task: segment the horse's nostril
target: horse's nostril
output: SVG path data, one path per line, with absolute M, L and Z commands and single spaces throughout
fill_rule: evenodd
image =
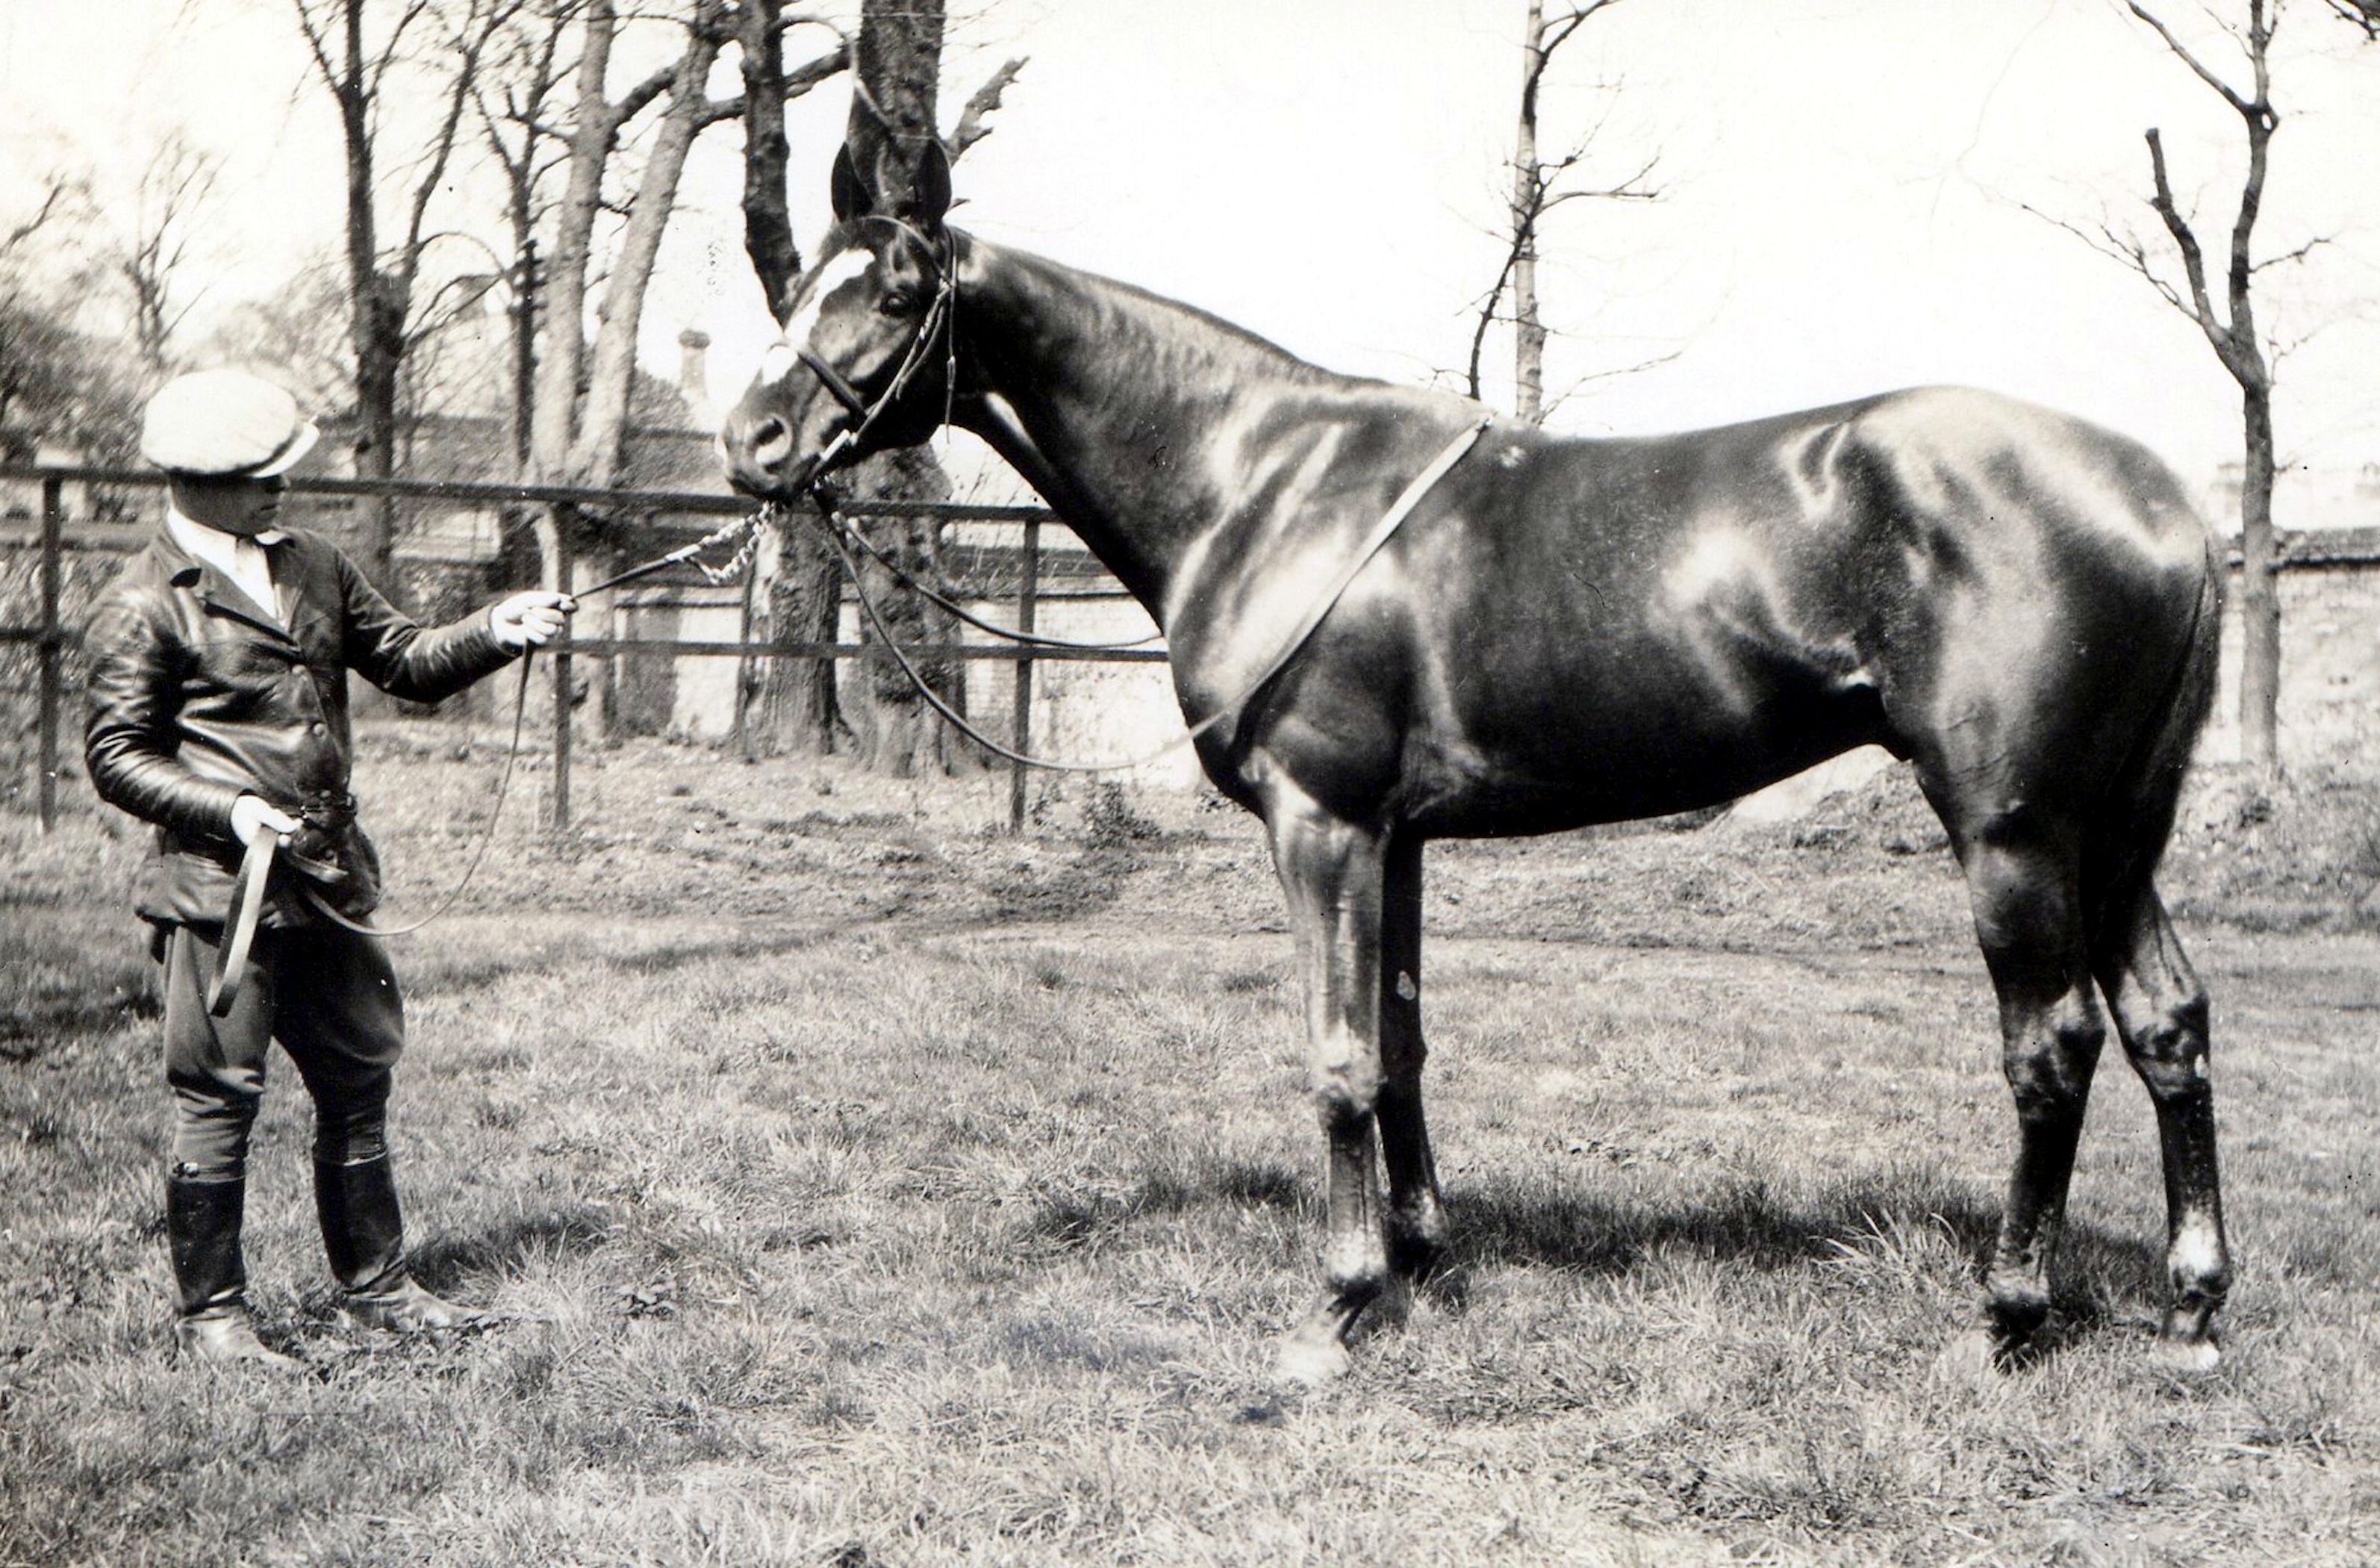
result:
M 758 422 L 750 431 L 748 447 L 749 460 L 763 472 L 774 473 L 791 456 L 793 446 L 790 431 L 782 419 L 771 416 Z

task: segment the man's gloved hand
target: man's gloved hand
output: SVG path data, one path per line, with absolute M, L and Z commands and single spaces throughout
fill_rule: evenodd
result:
M 565 617 L 576 610 L 575 601 L 568 595 L 548 590 L 531 590 L 513 595 L 494 605 L 491 612 L 491 628 L 500 646 L 516 652 L 531 646 L 542 646 L 561 631 Z
M 255 794 L 241 794 L 232 808 L 232 828 L 235 838 L 244 845 L 252 845 L 259 835 L 268 832 L 285 836 L 298 832 L 302 825 L 298 820 L 282 811 Z

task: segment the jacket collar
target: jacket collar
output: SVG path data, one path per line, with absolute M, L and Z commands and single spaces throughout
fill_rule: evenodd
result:
M 176 588 L 195 589 L 200 601 L 209 607 L 287 641 L 296 641 L 293 630 L 261 614 L 247 593 L 229 580 L 221 570 L 192 553 L 177 535 L 170 510 L 166 520 L 161 522 L 152 542 L 166 571 L 167 581 Z M 255 537 L 257 542 L 269 548 L 290 543 L 291 536 L 285 530 L 275 529 Z M 202 527 L 185 518 L 180 520 L 188 527 Z

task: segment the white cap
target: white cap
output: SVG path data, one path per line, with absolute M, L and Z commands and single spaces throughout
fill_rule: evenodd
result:
M 151 398 L 144 415 L 140 452 L 146 460 L 169 471 L 202 476 L 262 478 L 284 474 L 311 449 L 321 433 L 314 424 L 300 414 L 293 395 L 274 383 L 243 371 L 221 369 L 184 374 L 169 382 Z

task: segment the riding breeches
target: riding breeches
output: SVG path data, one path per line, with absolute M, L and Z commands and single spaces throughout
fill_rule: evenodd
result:
M 376 1159 L 384 1151 L 385 1108 L 405 1035 L 401 1000 L 384 946 L 375 938 L 325 925 L 257 930 L 247 979 L 226 1016 L 212 1017 L 204 1000 L 216 960 L 216 946 L 188 926 L 170 927 L 164 954 L 165 1071 L 177 1105 L 171 1153 L 176 1175 L 195 1180 L 233 1180 L 244 1173 L 249 1137 L 264 1087 L 268 1047 L 277 1039 L 291 1058 L 316 1108 L 314 1152 L 317 1162 L 343 1165 Z

